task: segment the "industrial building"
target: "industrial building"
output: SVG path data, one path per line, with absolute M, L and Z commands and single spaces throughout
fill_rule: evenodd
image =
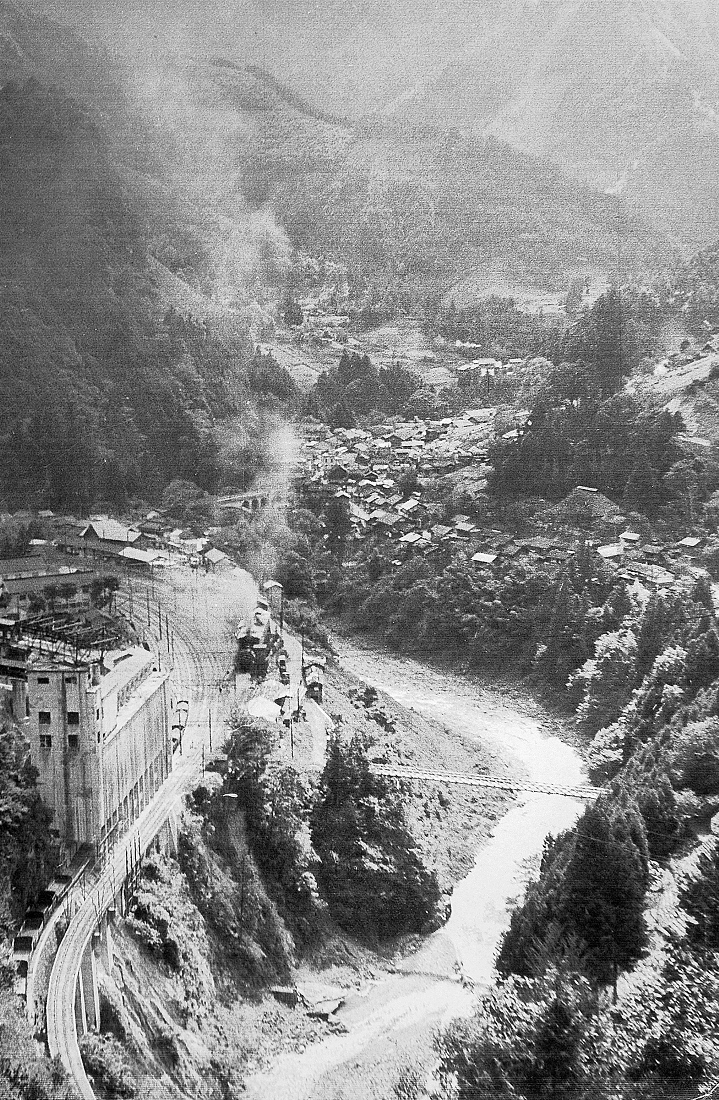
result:
M 32 762 L 38 772 L 40 796 L 53 813 L 52 831 L 70 856 L 82 846 L 93 846 L 101 856 L 144 808 L 172 769 L 172 752 L 169 723 L 168 672 L 160 669 L 156 655 L 141 647 L 133 647 L 83 659 L 68 659 L 67 655 L 31 653 L 27 661 L 27 730 Z

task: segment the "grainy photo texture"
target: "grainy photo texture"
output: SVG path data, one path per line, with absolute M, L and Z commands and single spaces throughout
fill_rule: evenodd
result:
M 0 1097 L 20 1100 L 719 1100 L 719 3 L 711 0 L 61 0 L 0 0 Z

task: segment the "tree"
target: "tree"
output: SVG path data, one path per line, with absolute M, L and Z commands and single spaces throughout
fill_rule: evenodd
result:
M 291 326 L 301 325 L 304 320 L 304 315 L 302 309 L 294 296 L 289 289 L 285 296 L 282 307 L 283 319 L 286 325 Z
M 613 825 L 606 813 L 598 805 L 587 807 L 577 826 L 574 850 L 566 871 L 566 892 L 562 907 L 562 918 L 585 943 L 592 970 L 598 979 L 605 982 L 616 981 L 618 969 L 632 964 L 638 960 L 645 945 L 646 935 L 643 913 L 643 901 L 647 879 L 641 855 L 634 842 L 627 837 L 619 838 L 617 831 L 626 831 L 626 821 L 622 817 Z
M 35 594 L 30 597 L 28 609 L 28 612 L 30 616 L 41 614 L 46 610 L 46 603 L 44 598 L 38 594 Z
M 656 471 L 645 454 L 643 454 L 638 457 L 631 470 L 624 492 L 625 503 L 631 508 L 649 515 L 656 513 L 661 502 L 661 493 Z
M 581 599 L 573 592 L 568 573 L 562 573 L 555 588 L 552 610 L 546 630 L 543 634 L 544 639 L 537 653 L 536 663 L 548 680 L 565 685 L 569 675 L 586 657 L 587 649 L 584 628 L 584 617 Z
M 235 777 L 249 781 L 256 786 L 267 764 L 269 756 L 278 741 L 275 729 L 267 722 L 235 710 L 231 715 L 228 725 L 229 735 L 227 750 L 229 763 Z
M 570 679 L 569 687 L 583 693 L 577 712 L 588 731 L 593 733 L 617 720 L 628 700 L 635 680 L 637 660 L 637 642 L 632 630 L 619 630 L 601 636 L 595 646 L 595 656 L 589 659 Z
M 419 480 L 417 472 L 414 468 L 404 472 L 397 481 L 397 489 L 404 497 L 408 497 L 415 493 L 419 487 Z
M 58 587 L 58 597 L 65 601 L 66 606 L 69 605 L 69 601 L 77 594 L 77 585 L 69 582 L 65 582 Z
M 162 496 L 162 509 L 173 518 L 183 523 L 206 522 L 212 516 L 212 503 L 207 494 L 194 482 L 180 478 L 175 478 L 164 490 Z
M 696 874 L 680 888 L 681 904 L 694 920 L 688 926 L 687 934 L 690 941 L 705 950 L 714 951 L 719 950 L 719 844 L 715 844 L 710 851 L 701 853 L 698 860 Z
M 616 1100 L 618 1094 L 611 1078 L 612 1056 L 610 1037 L 603 1035 L 596 996 L 585 979 L 576 974 L 551 971 L 540 980 L 528 981 L 505 980 L 480 1001 L 472 1017 L 458 1019 L 438 1035 L 435 1044 L 439 1058 L 439 1077 L 448 1094 L 459 1100 L 509 1100 L 513 1097 L 530 1100 Z
M 327 531 L 327 541 L 329 550 L 338 560 L 341 565 L 344 556 L 347 539 L 352 530 L 352 526 L 348 501 L 344 498 L 335 498 L 328 503 L 324 514 L 324 518 Z
M 44 887 L 53 869 L 56 855 L 52 847 L 49 831 L 50 813 L 41 801 L 36 788 L 36 773 L 30 764 L 25 740 L 15 726 L 5 723 L 0 728 L 0 933 L 8 932 L 11 919 L 19 914 L 31 896 Z
M 351 406 L 344 395 L 339 402 L 335 405 L 331 412 L 330 423 L 333 428 L 342 428 L 351 429 L 356 427 L 356 419 Z
M 332 918 L 342 927 L 372 942 L 411 932 L 420 932 L 436 920 L 440 895 L 436 877 L 423 867 L 405 822 L 400 793 L 391 782 L 371 772 L 367 757 L 367 743 L 356 735 L 348 745 L 335 735 L 329 744 L 317 802 L 311 816 L 312 843 L 320 859 L 319 881 L 328 902 Z

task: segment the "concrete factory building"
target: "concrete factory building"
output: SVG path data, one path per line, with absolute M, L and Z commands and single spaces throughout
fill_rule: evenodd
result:
M 52 830 L 70 855 L 83 845 L 92 845 L 102 854 L 139 814 L 172 769 L 172 750 L 168 717 L 167 672 L 159 670 L 157 656 L 140 647 L 107 653 L 100 659 L 73 661 L 33 653 L 27 664 L 28 732 L 32 762 L 39 772 L 38 784 L 42 799 L 53 813 Z

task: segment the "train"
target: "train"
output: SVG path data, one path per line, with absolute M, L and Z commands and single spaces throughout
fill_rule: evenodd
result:
M 66 897 L 73 883 L 78 878 L 67 874 L 57 874 L 45 890 L 38 895 L 34 907 L 26 911 L 22 925 L 13 942 L 13 960 L 17 968 L 19 983 L 15 991 L 22 994 L 25 990 L 20 988 L 26 980 L 30 959 L 45 926 L 54 912 Z
M 236 671 L 248 673 L 255 678 L 260 679 L 267 675 L 271 651 L 276 634 L 275 626 L 268 603 L 264 598 L 259 598 L 251 617 L 238 623 L 235 636 L 237 644 L 235 662 Z

